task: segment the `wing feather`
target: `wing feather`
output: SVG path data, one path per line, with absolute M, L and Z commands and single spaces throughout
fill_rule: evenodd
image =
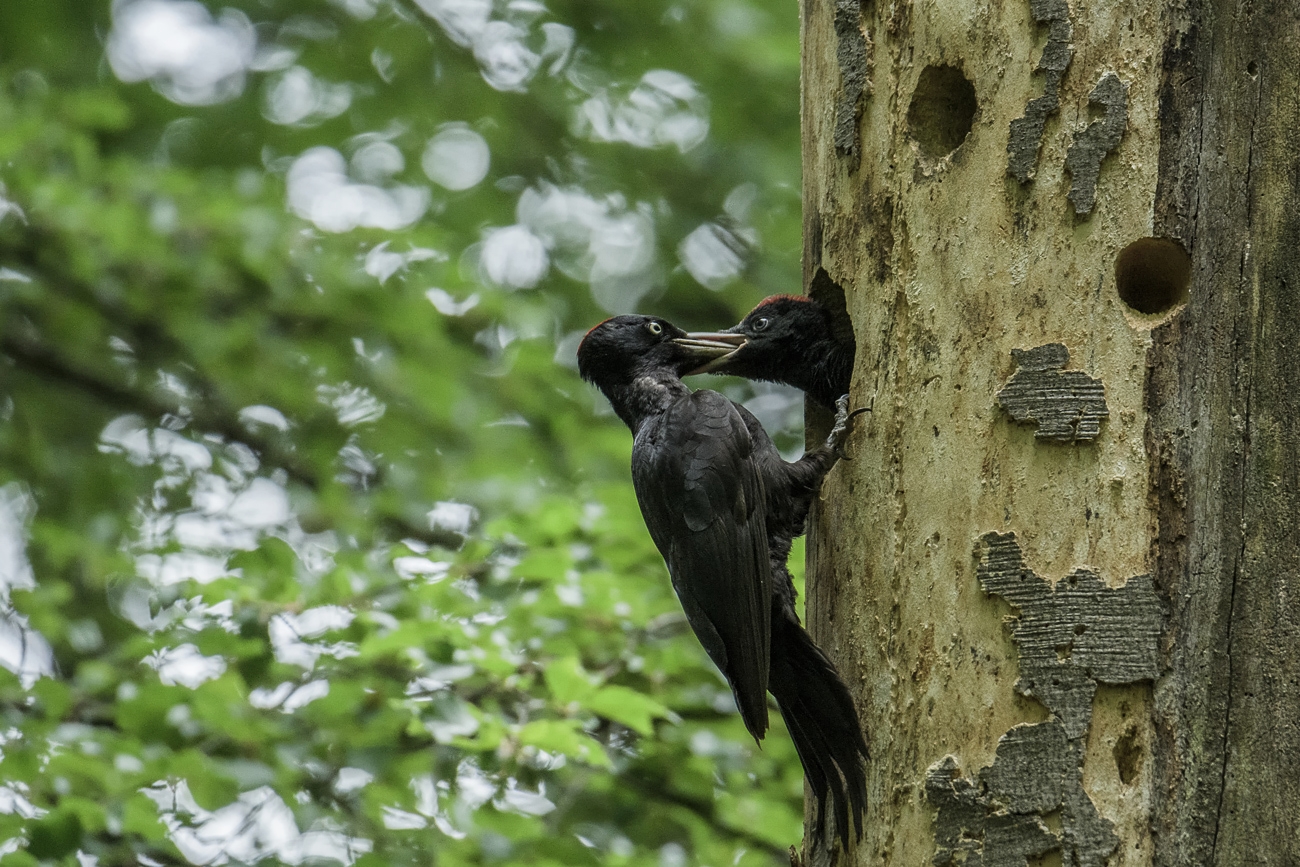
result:
M 691 626 L 708 654 L 727 678 L 748 730 L 759 739 L 767 728 L 767 693 L 771 635 L 770 562 L 768 552 L 764 483 L 756 463 L 752 438 L 734 404 L 716 392 L 700 389 L 637 431 L 633 459 L 634 484 L 645 522 L 667 564 L 675 590 Z

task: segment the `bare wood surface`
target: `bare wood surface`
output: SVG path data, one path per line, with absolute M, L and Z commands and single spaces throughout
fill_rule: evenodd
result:
M 1300 616 L 1300 86 L 1300 8 L 1288 0 L 1240 4 L 1216 0 L 1190 4 L 1177 18 L 1165 45 L 1161 97 L 1163 115 L 1156 232 L 1182 241 L 1192 256 L 1194 294 L 1184 314 L 1153 332 L 1148 391 L 1153 506 L 1159 516 L 1155 574 L 1173 615 L 1166 648 L 1168 671 L 1156 690 L 1157 772 L 1153 792 L 1158 865 L 1300 864 Z

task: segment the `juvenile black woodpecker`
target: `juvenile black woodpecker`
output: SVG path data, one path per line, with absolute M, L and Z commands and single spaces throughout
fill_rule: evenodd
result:
M 835 322 L 827 308 L 804 296 L 774 295 L 760 302 L 737 325 L 720 332 L 701 332 L 688 335 L 694 340 L 732 344 L 732 351 L 713 358 L 691 373 L 729 374 L 756 380 L 784 383 L 798 388 L 828 409 L 834 410 L 836 399 L 848 393 L 856 348 L 851 329 Z
M 737 349 L 734 342 L 691 336 L 661 318 L 626 315 L 607 320 L 588 332 L 578 350 L 579 372 L 601 390 L 633 433 L 632 474 L 636 495 L 649 533 L 666 562 L 672 583 L 694 633 L 729 683 L 746 728 L 761 740 L 768 726 L 766 691 L 776 698 L 818 805 L 814 833 L 823 841 L 832 815 L 843 846 L 852 834 L 861 835 L 865 804 L 867 747 L 852 699 L 833 665 L 801 626 L 794 608 L 795 590 L 786 564 L 793 538 L 801 534 L 809 506 L 823 479 L 839 457 L 850 423 L 846 402 L 841 402 L 835 426 L 827 442 L 791 464 L 783 460 L 758 421 L 746 410 L 713 390 L 690 391 L 680 377 Z

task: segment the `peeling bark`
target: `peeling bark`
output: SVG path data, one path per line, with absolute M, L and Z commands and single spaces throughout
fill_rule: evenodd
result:
M 1028 350 L 1012 349 L 1012 355 L 1017 365 L 1017 371 L 997 396 L 998 401 L 1015 421 L 1036 424 L 1036 439 L 1067 443 L 1093 440 L 1099 434 L 1101 421 L 1109 416 L 1103 383 L 1079 371 L 1067 371 L 1063 369 L 1069 361 L 1069 351 L 1063 344 L 1055 343 Z
M 1005 599 L 1021 612 L 1012 622 L 1012 635 L 1018 649 L 1020 676 L 1015 687 L 1021 694 L 1038 699 L 1063 725 L 1067 736 L 1074 740 L 1085 735 L 1091 720 L 1093 698 L 1098 683 L 1122 685 L 1157 677 L 1157 641 L 1163 627 L 1160 607 L 1149 575 L 1133 576 L 1120 588 L 1109 588 L 1092 569 L 1076 569 L 1054 586 L 1027 568 L 1014 534 L 992 534 L 981 539 L 986 549 L 976 572 L 984 591 Z
M 870 59 L 870 44 L 863 29 L 859 0 L 835 0 L 834 24 L 837 41 L 836 55 L 841 79 L 841 91 L 836 106 L 834 137 L 836 147 L 843 154 L 856 157 L 860 148 L 858 127 L 866 94 Z
M 1059 92 L 1062 80 L 1070 64 L 1073 53 L 1071 42 L 1073 31 L 1067 0 L 1031 0 L 1030 5 L 1035 22 L 1048 27 L 1049 35 L 1037 68 L 1044 75 L 1044 93 L 1027 103 L 1024 115 L 1011 122 L 1008 144 L 1008 170 L 1022 185 L 1033 179 L 1047 119 L 1058 111 L 1060 106 Z
M 1095 204 L 1096 188 L 1102 160 L 1119 145 L 1127 124 L 1127 86 L 1113 73 L 1106 73 L 1089 95 L 1089 104 L 1102 107 L 1104 118 L 1090 124 L 1076 136 L 1067 153 L 1066 168 L 1073 177 L 1069 197 L 1074 206 L 1076 214 L 1081 216 L 1089 213 Z

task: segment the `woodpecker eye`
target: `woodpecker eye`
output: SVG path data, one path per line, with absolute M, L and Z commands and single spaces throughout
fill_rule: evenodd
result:
M 759 317 L 752 322 L 752 326 L 755 331 L 762 331 L 767 329 L 770 324 L 770 319 L 766 317 Z
M 660 335 L 663 331 L 663 327 L 657 322 L 653 320 L 647 322 L 646 327 L 649 332 L 654 335 Z

